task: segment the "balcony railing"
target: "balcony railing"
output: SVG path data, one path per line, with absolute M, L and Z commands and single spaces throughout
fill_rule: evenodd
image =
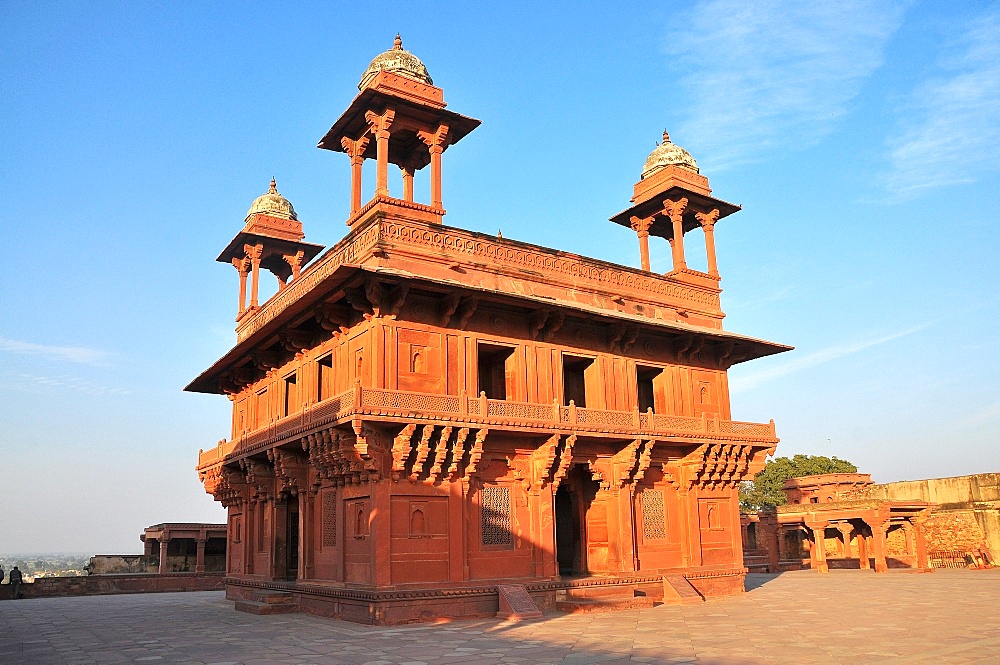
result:
M 777 441 L 773 422 L 759 423 L 720 420 L 717 416 L 692 417 L 657 414 L 651 412 L 606 410 L 549 404 L 527 403 L 489 399 L 482 395 L 478 397 L 444 395 L 358 387 L 308 407 L 301 412 L 274 420 L 231 441 L 221 441 L 217 447 L 200 453 L 199 468 L 211 466 L 224 460 L 226 456 L 238 449 L 241 455 L 254 453 L 282 440 L 297 436 L 319 427 L 358 418 L 393 422 L 444 421 L 482 427 L 520 431 L 542 430 L 602 436 L 696 439 L 771 444 Z

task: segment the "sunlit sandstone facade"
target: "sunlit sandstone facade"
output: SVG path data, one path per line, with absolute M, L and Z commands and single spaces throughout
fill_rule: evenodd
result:
M 716 198 L 688 152 L 666 140 L 649 156 L 629 209 L 611 219 L 637 233 L 642 270 L 442 225 L 441 155 L 480 123 L 447 110 L 424 66 L 398 42 L 374 60 L 362 79 L 360 93 L 318 145 L 348 154 L 353 168 L 348 236 L 310 263 L 320 247 L 306 243 L 295 211 L 274 188 L 254 203 L 244 229 L 218 259 L 235 265 L 241 278 L 236 346 L 188 386 L 187 390 L 227 394 L 233 402 L 233 436 L 199 455 L 198 470 L 207 490 L 229 509 L 228 596 L 247 605 L 272 590 L 284 591 L 298 609 L 363 622 L 390 623 L 438 617 L 494 614 L 498 609 L 497 584 L 521 584 L 541 607 L 589 586 L 664 594 L 663 576 L 691 585 L 703 596 L 742 592 L 744 575 L 736 485 L 758 471 L 777 443 L 773 424 L 731 421 L 726 370 L 734 364 L 789 348 L 723 331 L 713 225 L 739 208 Z M 668 240 L 675 267 L 666 276 L 649 271 L 649 236 Z M 278 275 L 279 292 L 258 304 L 260 267 Z M 413 201 L 413 177 L 429 165 L 430 202 Z M 362 202 L 362 162 L 376 160 L 374 196 Z M 693 271 L 685 262 L 685 233 L 690 251 L 706 251 L 708 272 Z M 389 193 L 389 163 L 401 169 L 400 197 Z

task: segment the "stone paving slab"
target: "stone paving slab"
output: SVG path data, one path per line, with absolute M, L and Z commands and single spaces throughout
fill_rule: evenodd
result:
M 944 570 L 922 575 L 898 573 L 879 575 L 866 571 L 833 571 L 825 576 L 808 571 L 748 576 L 748 593 L 738 597 L 717 599 L 697 605 L 665 606 L 606 614 L 547 615 L 541 619 L 514 623 L 493 619 L 388 627 L 372 627 L 298 614 L 259 616 L 237 613 L 220 591 L 37 599 L 0 602 L 0 664 L 57 664 L 134 663 L 206 665 L 457 665 L 487 663 L 539 665 L 545 663 L 571 665 L 642 663 L 693 663 L 719 665 L 770 663 L 992 663 L 1000 663 L 1000 569 L 986 571 Z

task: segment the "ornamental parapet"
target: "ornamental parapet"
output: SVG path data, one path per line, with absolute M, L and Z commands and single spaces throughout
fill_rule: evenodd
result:
M 720 329 L 722 316 L 717 278 L 696 271 L 676 272 L 662 275 L 525 243 L 406 218 L 417 204 L 382 197 L 358 213 L 360 220 L 348 236 L 303 270 L 299 278 L 238 322 L 237 341 L 243 342 L 331 276 L 342 266 L 364 266 L 405 270 L 419 262 L 422 274 L 449 278 L 471 287 L 493 287 L 501 279 L 516 280 L 523 285 L 525 293 L 553 299 L 555 306 L 561 301 L 598 307 L 612 314 L 624 312 L 662 319 L 683 321 L 689 312 L 697 313 L 702 324 L 714 329 Z M 573 300 L 566 300 L 569 292 L 573 293 Z
M 460 395 L 456 396 L 370 388 L 356 387 L 295 414 L 274 421 L 229 441 L 223 440 L 214 448 L 199 453 L 198 471 L 256 454 L 286 442 L 296 440 L 319 428 L 349 423 L 358 419 L 372 422 L 442 424 L 502 431 L 548 434 L 562 434 L 603 438 L 652 439 L 690 444 L 730 444 L 749 445 L 755 448 L 773 448 L 777 441 L 774 423 L 757 423 L 723 420 L 715 416 L 687 417 L 635 411 L 615 411 L 548 404 L 524 403 Z

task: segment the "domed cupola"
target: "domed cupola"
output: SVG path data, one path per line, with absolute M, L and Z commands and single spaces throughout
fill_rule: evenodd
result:
M 671 142 L 668 133 L 664 130 L 662 143 L 658 144 L 646 159 L 641 177 L 642 180 L 665 166 L 674 165 L 687 168 L 698 174 L 699 170 L 695 160 L 687 150 Z
M 279 291 L 284 289 L 290 280 L 297 280 L 303 267 L 323 249 L 322 245 L 304 242 L 304 230 L 291 203 L 277 191 L 276 182 L 273 177 L 268 191 L 254 200 L 247 213 L 244 227 L 231 241 L 217 258 L 218 262 L 231 263 L 238 271 L 240 279 L 239 314 L 236 321 L 241 321 L 246 313 L 259 307 L 258 295 L 259 271 L 262 268 L 271 272 L 277 277 Z M 249 300 L 247 304 L 248 279 L 250 285 Z
M 254 200 L 247 214 L 246 221 L 249 222 L 251 217 L 256 214 L 262 214 L 281 219 L 293 221 L 298 221 L 297 215 L 290 201 L 281 195 L 276 188 L 276 180 L 272 178 L 268 192 L 260 196 Z
M 363 89 L 369 81 L 382 71 L 387 71 L 419 81 L 429 85 L 433 85 L 433 81 L 421 60 L 411 53 L 403 49 L 400 34 L 396 34 L 393 48 L 376 56 L 365 71 L 358 86 L 359 89 Z

